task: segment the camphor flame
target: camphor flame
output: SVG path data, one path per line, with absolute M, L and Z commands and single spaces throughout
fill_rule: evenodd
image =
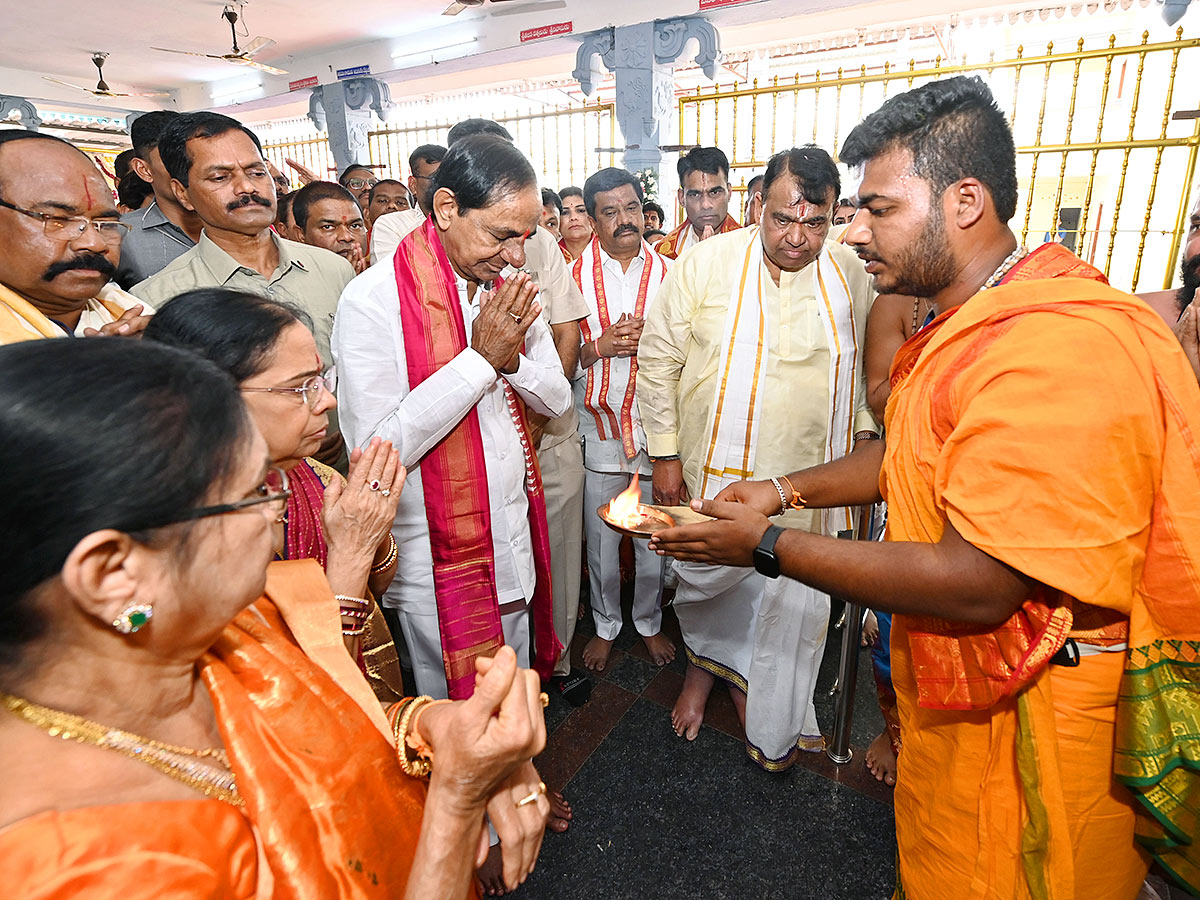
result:
M 646 517 L 639 501 L 640 495 L 638 484 L 638 475 L 635 473 L 629 486 L 617 496 L 610 501 L 608 512 L 609 519 L 618 526 L 632 530 L 637 528 Z

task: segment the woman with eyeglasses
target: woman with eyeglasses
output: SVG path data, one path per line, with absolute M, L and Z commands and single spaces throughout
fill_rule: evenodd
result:
M 22 342 L 0 350 L 0 535 L 7 557 L 0 588 L 0 833 L 6 898 L 242 898 L 463 898 L 469 895 L 487 811 L 496 827 L 508 830 L 506 875 L 512 887 L 526 877 L 536 857 L 549 805 L 530 760 L 546 740 L 536 674 L 519 670 L 510 648 L 478 664 L 474 697 L 456 702 L 408 701 L 389 721 L 337 641 L 325 641 L 311 597 L 330 593 L 314 561 L 276 563 L 267 574 L 287 496 L 282 479 L 270 476 L 273 454 L 228 375 L 194 354 L 144 341 Z
M 294 307 L 252 294 L 217 287 L 188 291 L 166 304 L 145 332 L 145 339 L 186 349 L 208 359 L 235 379 L 258 429 L 266 439 L 273 466 L 286 473 L 291 493 L 283 517 L 284 538 L 276 553 L 280 559 L 314 559 L 320 562 L 342 610 L 342 631 L 347 647 L 383 702 L 398 700 L 402 686 L 396 651 L 387 625 L 373 598 L 381 597 L 394 577 L 398 554 L 391 530 L 405 473 L 391 444 L 372 441 L 366 449 L 353 450 L 347 479 L 312 457 L 325 439 L 329 412 L 337 406 L 329 384 L 321 374 L 322 366 L 304 312 Z

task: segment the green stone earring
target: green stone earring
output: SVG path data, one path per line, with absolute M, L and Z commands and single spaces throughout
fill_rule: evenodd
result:
M 153 615 L 153 607 L 149 604 L 132 604 L 124 609 L 112 623 L 113 628 L 122 634 L 128 634 L 137 632 L 149 622 Z

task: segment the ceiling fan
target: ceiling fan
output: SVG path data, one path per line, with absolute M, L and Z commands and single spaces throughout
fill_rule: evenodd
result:
M 493 16 L 506 15 L 511 15 L 535 9 L 539 11 L 564 8 L 566 4 L 565 0 L 548 0 L 548 2 L 539 2 L 525 3 L 521 5 L 492 13 Z M 454 16 L 469 8 L 475 8 L 483 6 L 488 0 L 455 0 L 443 11 L 442 15 Z M 489 0 L 494 3 L 511 2 L 511 0 Z
M 99 79 L 95 88 L 89 88 L 67 82 L 48 76 L 42 76 L 45 80 L 89 93 L 95 96 L 108 97 L 166 97 L 170 95 L 165 92 L 121 92 L 112 90 L 104 79 L 102 67 L 110 53 L 102 51 L 94 51 L 91 58 L 99 73 Z
M 275 40 L 264 37 L 256 37 L 244 48 L 238 46 L 236 26 L 239 16 L 233 6 L 226 6 L 222 12 L 222 17 L 226 19 L 230 26 L 233 43 L 231 52 L 224 54 L 213 54 L 158 47 L 150 48 L 156 50 L 213 59 L 223 60 L 234 64 L 252 67 L 276 75 L 286 75 L 287 71 L 255 61 L 252 57 L 262 50 L 274 44 Z

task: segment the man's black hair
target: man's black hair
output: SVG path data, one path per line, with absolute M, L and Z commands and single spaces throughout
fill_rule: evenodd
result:
M 760 173 L 751 178 L 749 182 L 747 182 L 746 190 L 747 195 L 751 195 L 757 191 L 762 191 L 761 187 L 759 186 L 764 179 L 764 174 Z
M 679 159 L 677 165 L 677 171 L 680 184 L 684 183 L 687 176 L 697 171 L 713 175 L 720 175 L 728 182 L 730 170 L 728 158 L 723 151 L 715 147 L 699 147 L 693 149 Z
M 408 158 L 410 172 L 414 171 L 418 162 L 423 162 L 428 165 L 440 163 L 445 157 L 448 148 L 434 144 L 423 144 L 414 149 Z
M 541 192 L 542 206 L 552 206 L 556 208 L 557 212 L 561 215 L 563 211 L 562 201 L 557 192 L 547 188 L 542 188 Z
M 187 151 L 187 144 L 189 140 L 213 138 L 234 130 L 239 130 L 251 139 L 261 156 L 262 152 L 261 144 L 255 133 L 237 120 L 221 114 L 206 111 L 181 114 L 169 121 L 159 136 L 158 149 L 164 166 L 171 177 L 188 187 L 192 161 Z
M 802 195 L 808 203 L 819 205 L 829 202 L 831 192 L 835 199 L 840 192 L 840 177 L 836 165 L 827 152 L 813 144 L 781 151 L 772 156 L 765 171 L 761 189 L 764 200 L 777 179 L 784 175 L 791 175 L 799 181 Z
M 475 118 L 469 118 L 459 122 L 450 129 L 447 136 L 447 144 L 452 147 L 454 143 L 469 136 L 483 134 L 494 135 L 510 142 L 513 140 L 511 133 L 503 126 L 491 119 Z
M 153 187 L 150 183 L 145 181 L 133 170 L 127 172 L 118 182 L 117 187 L 118 201 L 132 211 L 140 209 L 147 198 L 153 196 Z
M 132 171 L 132 160 L 136 155 L 134 150 L 131 148 L 123 151 L 116 156 L 113 161 L 113 172 L 118 183 L 125 175 Z
M 509 141 L 492 134 L 478 134 L 453 142 L 432 183 L 433 192 L 446 188 L 453 192 L 460 211 L 486 208 L 504 194 L 537 185 L 537 177 L 529 161 Z
M 130 137 L 136 157 L 144 160 L 148 159 L 148 154 L 158 146 L 163 132 L 169 124 L 180 116 L 178 112 L 167 110 L 156 110 L 144 114 L 135 119 L 130 128 Z
M 664 210 L 662 206 L 653 200 L 648 200 L 643 203 L 643 213 L 653 211 L 657 213 L 660 223 L 665 223 L 666 219 Z
M 595 218 L 595 198 L 598 193 L 615 190 L 624 185 L 631 185 L 639 202 L 644 200 L 643 188 L 637 178 L 625 169 L 614 167 L 608 167 L 590 176 L 585 182 L 583 190 L 584 204 L 589 216 Z
M 358 203 L 356 197 L 346 188 L 342 185 L 324 181 L 314 181 L 296 191 L 292 201 L 292 216 L 297 226 L 302 230 L 306 228 L 312 205 L 318 202 L 331 199 L 340 200 L 348 200 L 358 209 Z
M 348 180 L 352 172 L 360 169 L 366 172 L 369 177 L 376 177 L 374 171 L 368 166 L 363 164 L 353 163 L 345 168 L 338 177 L 338 183 L 344 186 Z
M 841 150 L 841 162 L 856 167 L 894 149 L 906 149 L 912 154 L 912 171 L 930 184 L 935 197 L 954 183 L 968 177 L 976 178 L 989 190 L 1000 222 L 1008 222 L 1016 212 L 1017 188 L 1014 141 L 1009 123 L 986 84 L 978 76 L 960 76 L 932 82 L 892 97 L 851 131 Z

